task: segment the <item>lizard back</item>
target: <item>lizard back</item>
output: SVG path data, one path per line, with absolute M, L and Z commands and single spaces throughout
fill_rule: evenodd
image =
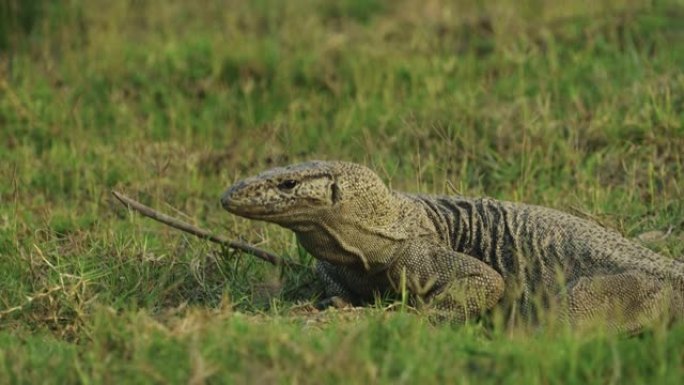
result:
M 454 250 L 477 258 L 491 266 L 507 279 L 516 281 L 524 287 L 534 290 L 538 285 L 557 286 L 560 280 L 571 281 L 577 277 L 590 272 L 594 274 L 615 274 L 623 271 L 638 270 L 662 279 L 677 281 L 684 287 L 684 262 L 662 256 L 641 245 L 626 239 L 616 231 L 602 227 L 594 222 L 553 209 L 532 205 L 502 201 L 486 198 L 473 199 L 455 196 L 439 196 L 407 195 L 424 208 L 425 213 L 436 228 L 440 238 Z

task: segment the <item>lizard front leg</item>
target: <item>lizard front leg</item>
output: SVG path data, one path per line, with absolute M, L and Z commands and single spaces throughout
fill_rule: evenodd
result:
M 316 303 L 317 309 L 323 309 L 332 306 L 339 308 L 350 306 L 357 301 L 356 297 L 347 286 L 340 274 L 340 268 L 328 262 L 320 260 L 316 262 L 316 272 L 319 278 L 323 282 L 326 297 Z
M 440 320 L 447 319 L 460 323 L 480 315 L 495 306 L 503 296 L 505 284 L 502 276 L 487 264 L 471 256 L 437 245 L 416 243 L 408 246 L 388 272 L 390 281 L 398 293 L 406 289 L 411 295 L 412 300 L 419 309 L 426 310 L 431 317 Z
M 371 303 L 392 292 L 392 288 L 384 271 L 372 273 L 362 270 L 355 269 L 343 266 L 338 266 L 326 261 L 318 260 L 316 264 L 316 270 L 317 274 L 324 285 L 326 298 L 320 301 L 316 306 L 320 309 L 331 306 L 339 308 L 354 305 L 361 305 Z

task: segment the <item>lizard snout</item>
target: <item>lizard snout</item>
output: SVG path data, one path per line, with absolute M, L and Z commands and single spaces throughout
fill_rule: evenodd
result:
M 226 190 L 228 191 L 224 192 L 220 199 L 221 205 L 223 208 L 229 211 L 230 211 L 231 196 L 230 191 L 231 190 Z
M 236 204 L 235 197 L 239 192 L 245 184 L 245 183 L 240 182 L 235 184 L 226 190 L 221 197 L 220 201 L 223 208 L 230 212 L 234 212 L 236 208 Z

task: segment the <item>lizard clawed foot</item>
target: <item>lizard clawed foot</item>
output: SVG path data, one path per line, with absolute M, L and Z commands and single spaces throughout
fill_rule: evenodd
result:
M 332 307 L 339 309 L 348 308 L 353 307 L 353 304 L 349 301 L 339 296 L 334 296 L 327 298 L 323 299 L 315 304 L 315 308 L 319 310 L 323 310 L 327 308 Z

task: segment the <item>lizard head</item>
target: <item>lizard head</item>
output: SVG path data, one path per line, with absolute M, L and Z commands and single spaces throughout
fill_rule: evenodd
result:
M 303 223 L 317 220 L 336 210 L 350 211 L 353 216 L 363 217 L 377 212 L 372 205 L 379 202 L 374 195 L 390 193 L 388 189 L 379 177 L 372 171 L 364 166 L 352 163 L 335 161 L 313 161 L 268 170 L 257 175 L 237 182 L 224 193 L 221 199 L 222 206 L 229 212 L 243 217 L 277 223 L 286 227 L 290 224 Z
M 268 170 L 258 175 L 237 182 L 224 193 L 221 199 L 222 206 L 229 212 L 242 217 L 270 222 L 294 231 L 300 244 L 316 258 L 338 265 L 347 265 L 360 267 L 370 271 L 376 266 L 383 266 L 394 257 L 393 251 L 397 246 L 396 241 L 406 239 L 406 233 L 401 218 L 407 214 L 401 198 L 387 187 L 380 177 L 367 167 L 353 163 L 334 161 L 312 161 Z

